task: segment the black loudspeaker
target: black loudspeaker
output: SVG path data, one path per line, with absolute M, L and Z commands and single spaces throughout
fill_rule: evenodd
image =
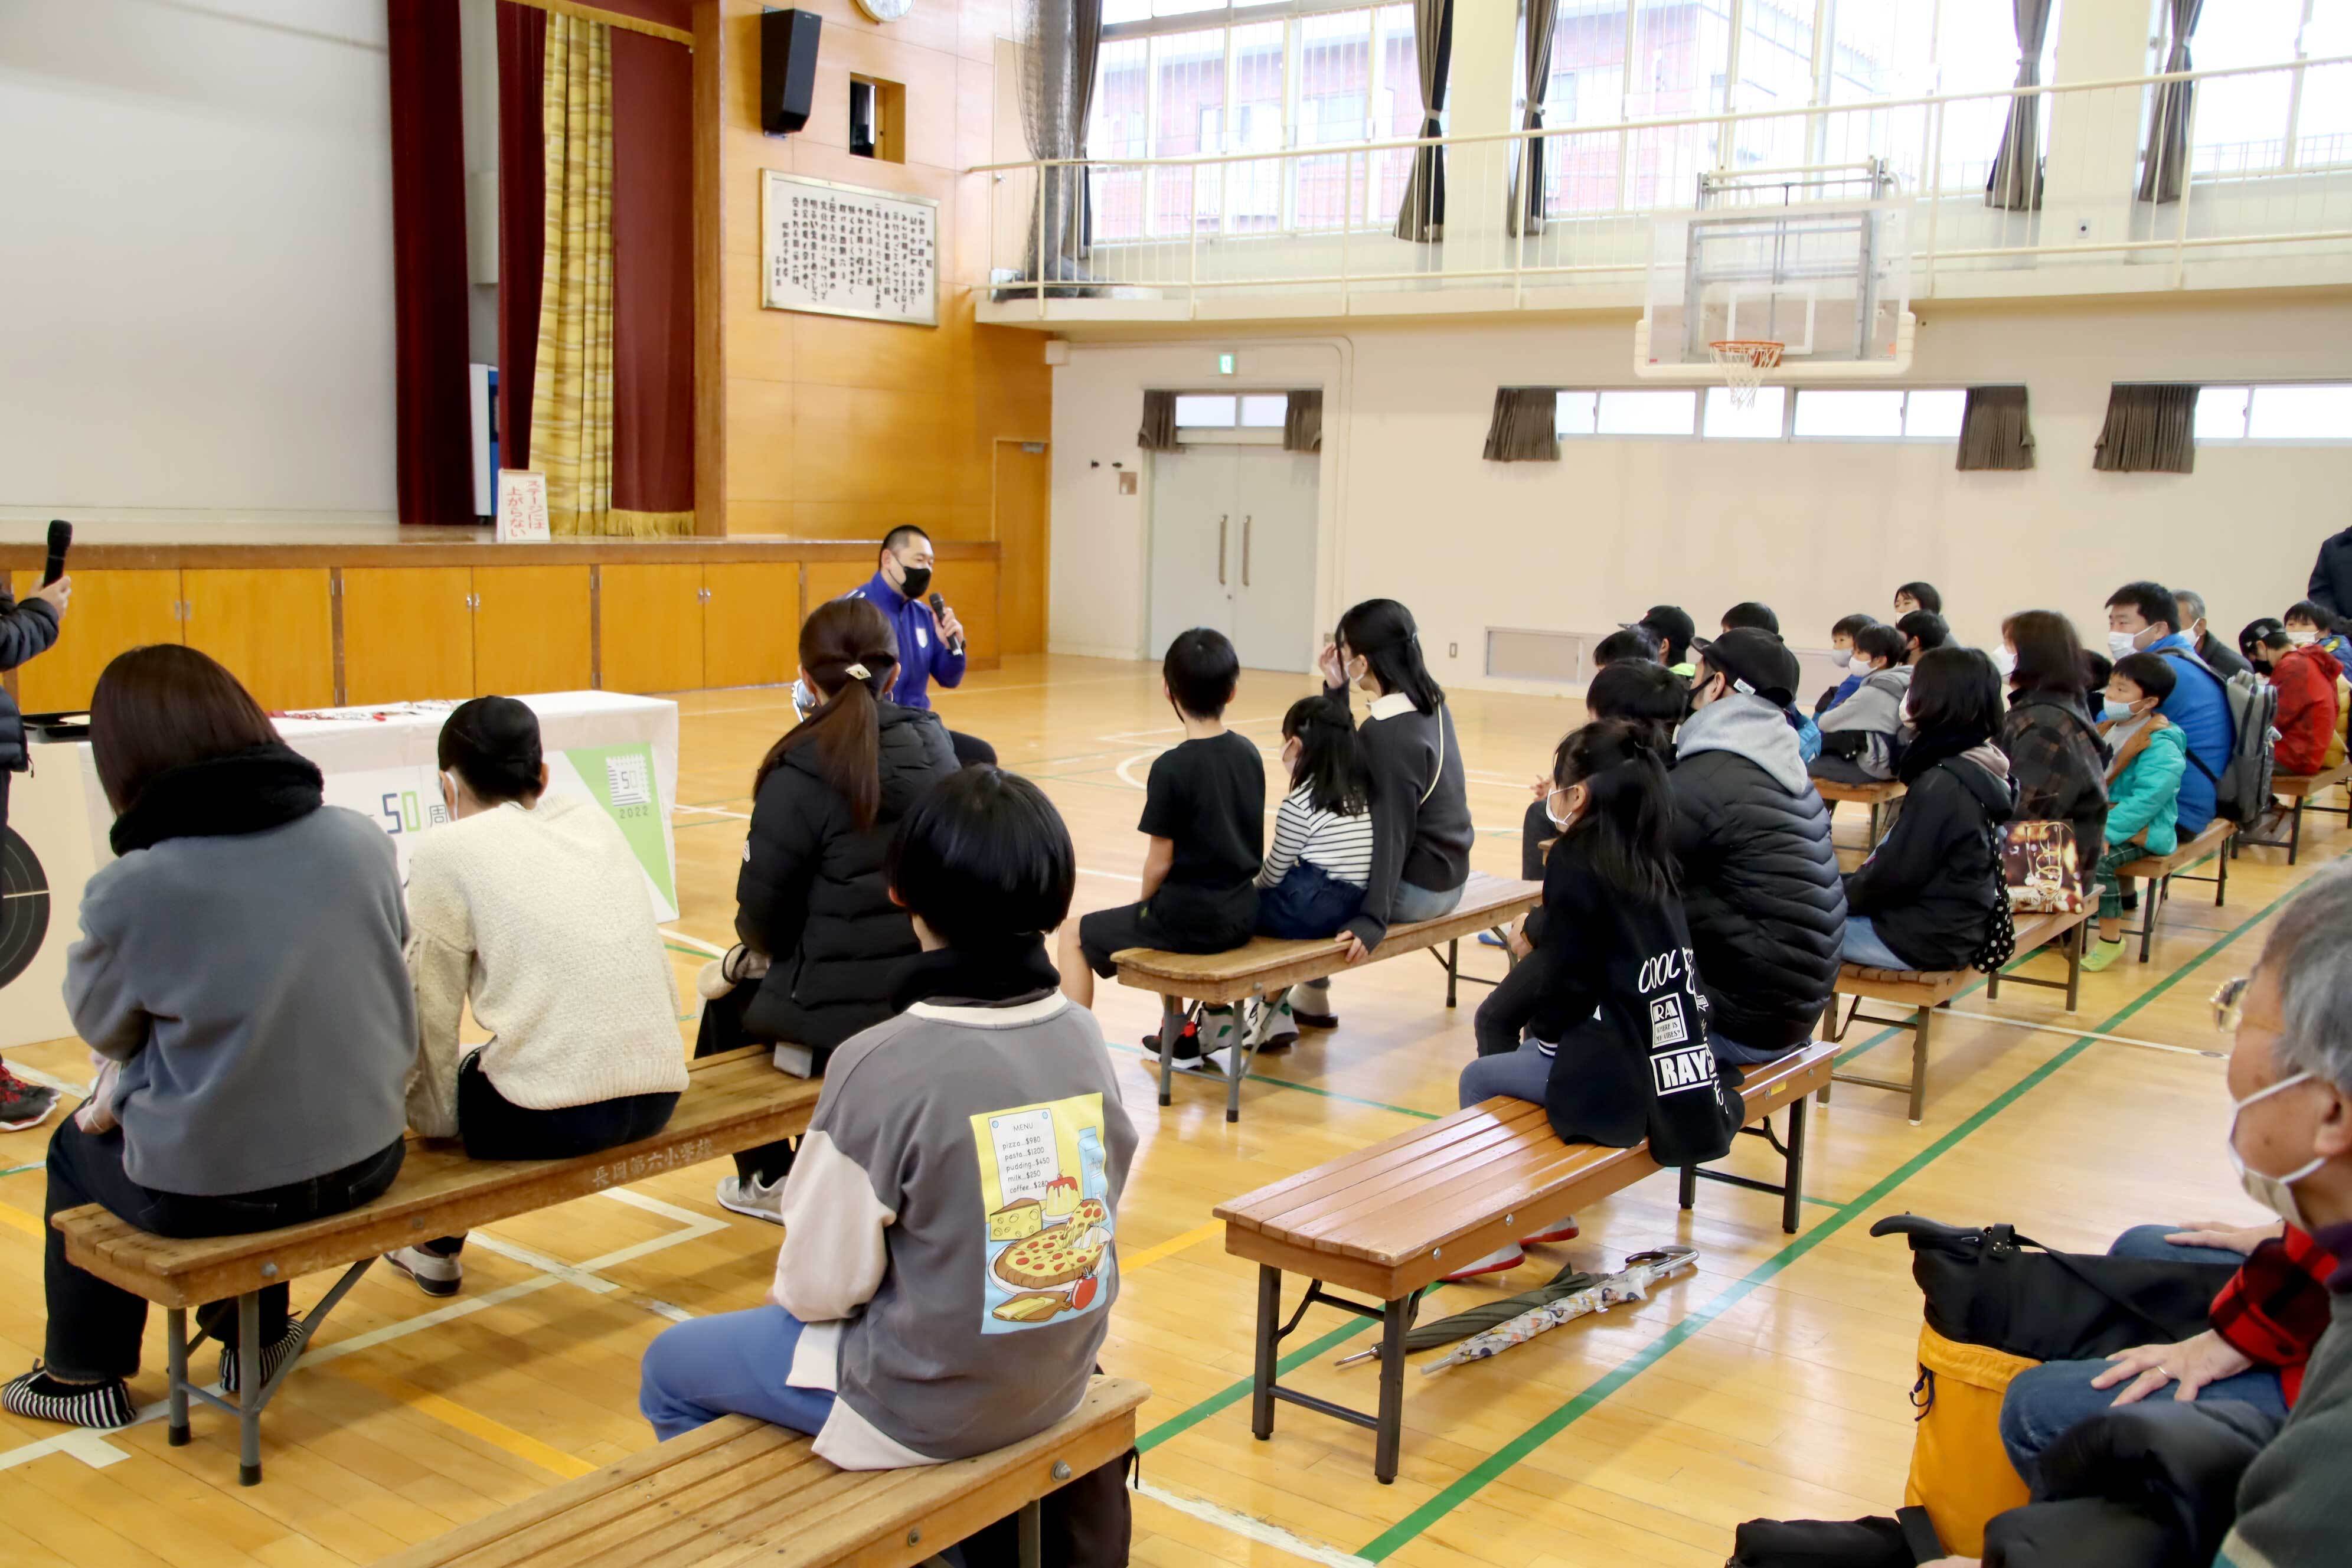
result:
M 768 10 L 761 15 L 761 122 L 769 134 L 786 134 L 803 129 L 811 112 L 822 16 L 813 10 Z

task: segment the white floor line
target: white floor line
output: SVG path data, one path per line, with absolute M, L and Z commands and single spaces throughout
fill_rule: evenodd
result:
M 79 1098 L 87 1098 L 90 1085 L 46 1073 L 17 1061 L 10 1064 L 8 1069 L 20 1079 L 38 1085 L 54 1089 Z
M 34 1441 L 0 1453 L 0 1470 L 5 1470 L 55 1453 L 69 1453 L 92 1468 L 102 1468 L 133 1457 L 131 1453 L 107 1441 L 104 1434 L 89 1430 L 74 1430 Z
M 1142 879 L 1139 876 L 1098 870 L 1081 867 L 1076 868 L 1080 875 L 1091 876 L 1106 879 L 1112 879 L 1130 883 L 1139 884 Z
M 1311 1540 L 1272 1523 L 1193 1497 L 1174 1493 L 1147 1482 L 1139 1482 L 1134 1489 L 1138 1493 L 1175 1510 L 1251 1541 L 1331 1568 L 1370 1568 L 1370 1560 Z
M 660 935 L 667 939 L 716 957 L 724 957 L 728 950 L 707 942 L 667 928 L 657 928 Z
M 751 820 L 750 814 L 704 806 L 677 805 L 672 808 L 673 816 L 682 813 L 748 821 Z
M 2218 1048 L 2200 1048 L 2095 1032 L 2055 1023 L 2042 1023 L 1953 1008 L 1945 1010 L 1951 1016 L 1986 1022 L 2033 1032 L 2043 1032 L 2126 1045 L 2137 1047 L 2215 1059 L 2226 1059 L 2228 1051 Z
M 1154 738 L 1160 736 L 1183 733 L 1183 726 L 1176 725 L 1129 731 L 1112 732 L 1097 735 L 1097 740 L 1111 742 Z M 1279 725 L 1284 715 L 1274 714 L 1227 721 L 1227 728 L 1235 730 L 1270 724 Z

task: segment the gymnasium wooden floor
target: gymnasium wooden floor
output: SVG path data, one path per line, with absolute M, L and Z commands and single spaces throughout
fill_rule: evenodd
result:
M 2302 867 L 2252 850 L 2232 868 L 2227 909 L 2187 884 L 2161 927 L 2154 961 L 2086 977 L 2080 1013 L 2063 1013 L 2063 994 L 2012 986 L 1996 1005 L 1972 992 L 1941 1022 L 1927 1124 L 1909 1128 L 1897 1096 L 1844 1085 L 1814 1121 L 1804 1233 L 1783 1237 L 1775 1198 L 1708 1184 L 1685 1218 L 1662 1174 L 1583 1215 L 1584 1237 L 1494 1282 L 1442 1290 L 1436 1307 L 1533 1287 L 1566 1262 L 1613 1269 L 1623 1253 L 1679 1237 L 1702 1249 L 1701 1269 L 1645 1303 L 1568 1327 L 1496 1359 L 1408 1383 L 1403 1469 L 1392 1488 L 1372 1481 L 1370 1434 L 1286 1406 L 1270 1444 L 1251 1440 L 1245 1396 L 1255 1270 L 1224 1257 L 1210 1211 L 1218 1201 L 1454 1109 L 1457 1069 L 1473 1054 L 1469 1009 L 1448 1013 L 1437 968 L 1418 956 L 1376 965 L 1339 988 L 1342 1028 L 1260 1063 L 1238 1126 L 1223 1122 L 1222 1089 L 1183 1077 L 1162 1111 L 1136 1042 L 1157 1018 L 1150 996 L 1106 985 L 1098 1004 L 1143 1140 L 1121 1218 L 1125 1288 L 1103 1357 L 1107 1371 L 1149 1381 L 1136 1560 L 1151 1564 L 1392 1562 L 1564 1568 L 1622 1561 L 1713 1568 L 1748 1517 L 1853 1517 L 1896 1506 L 1908 1460 L 1918 1298 L 1900 1241 L 1867 1238 L 1874 1217 L 1907 1209 L 1960 1222 L 2011 1221 L 2050 1245 L 2094 1248 L 2135 1222 L 2254 1215 L 2223 1157 L 2227 1101 L 2205 998 L 2252 963 L 2267 921 L 2295 886 L 2352 847 L 2340 818 L 2311 817 Z M 104 1436 L 0 1417 L 0 1564 L 196 1568 L 362 1563 L 650 1444 L 634 1405 L 640 1352 L 667 1321 L 761 1301 L 778 1235 L 714 1206 L 717 1163 L 477 1233 L 462 1296 L 439 1305 L 379 1269 L 343 1304 L 266 1418 L 267 1483 L 238 1489 L 231 1425 L 200 1410 L 192 1447 L 164 1445 L 160 1319 L 150 1325 L 145 1424 Z M 1081 910 L 1130 899 L 1143 846 L 1134 831 L 1144 768 L 1178 733 L 1151 666 L 1033 658 L 945 696 L 944 713 L 1045 785 L 1066 815 L 1079 848 Z M 789 711 L 781 689 L 695 693 L 683 699 L 677 967 L 684 994 L 704 944 L 729 942 L 751 772 Z M 1512 872 L 1525 786 L 1581 709 L 1573 701 L 1462 693 L 1455 703 L 1485 870 Z M 42 1130 L 0 1137 L 0 1361 L 12 1374 L 41 1344 Z M 1367 1342 L 1367 1324 L 1323 1310 L 1298 1337 L 1302 1386 L 1370 1404 L 1374 1369 L 1329 1364 Z M 1231 719 L 1264 742 L 1305 678 L 1250 675 Z M 88 1068 L 76 1043 L 9 1053 L 13 1064 L 79 1083 Z M 296 1285 L 298 1309 L 323 1291 L 324 1277 Z M 1908 1037 L 1880 1050 L 1899 1073 Z

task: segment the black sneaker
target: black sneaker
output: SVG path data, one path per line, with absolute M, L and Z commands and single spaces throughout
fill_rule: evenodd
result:
M 58 1102 L 58 1091 L 51 1088 L 27 1083 L 0 1065 L 0 1131 L 13 1131 L 27 1130 L 39 1125 L 54 1112 Z
M 263 1380 L 265 1386 L 289 1358 L 300 1342 L 300 1324 L 299 1315 L 289 1317 L 286 1330 L 278 1340 L 264 1348 L 262 1354 Z M 237 1352 L 234 1343 L 224 1343 L 219 1359 L 219 1382 L 224 1393 L 234 1394 L 238 1391 L 239 1373 Z
M 1202 1055 L 1197 1021 L 1188 1020 L 1170 1053 L 1171 1063 L 1181 1064 L 1199 1060 Z M 1160 1037 L 1157 1033 L 1142 1037 L 1141 1046 L 1156 1058 L 1160 1050 Z
M 99 1430 L 110 1430 L 130 1426 L 138 1415 L 124 1379 L 117 1378 L 92 1384 L 66 1384 L 53 1379 L 38 1362 L 32 1370 L 8 1382 L 0 1391 L 0 1407 L 18 1416 Z

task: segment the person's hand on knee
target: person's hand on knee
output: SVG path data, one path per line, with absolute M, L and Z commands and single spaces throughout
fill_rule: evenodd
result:
M 2176 1246 L 2217 1248 L 2249 1255 L 2263 1241 L 2282 1237 L 2284 1231 L 2283 1221 L 2257 1226 L 2232 1226 L 2226 1222 L 2201 1221 L 2186 1223 L 2180 1229 L 2166 1233 L 2165 1240 Z
M 2146 1345 L 2111 1354 L 2109 1367 L 2092 1379 L 2091 1387 L 2103 1390 L 2123 1384 L 2112 1403 L 2117 1406 L 2137 1402 L 2173 1382 L 2179 1384 L 2173 1397 L 2181 1402 L 2192 1402 L 2206 1384 L 2251 1370 L 2252 1361 L 2210 1329 L 2179 1343 Z

